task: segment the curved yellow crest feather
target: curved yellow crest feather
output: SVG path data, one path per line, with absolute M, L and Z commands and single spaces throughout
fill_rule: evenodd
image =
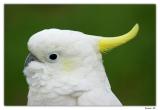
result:
M 139 26 L 137 23 L 129 32 L 123 35 L 115 37 L 104 37 L 100 38 L 99 43 L 99 48 L 101 52 L 104 52 L 111 49 L 121 45 L 129 41 L 134 38 L 137 34 L 139 30 Z

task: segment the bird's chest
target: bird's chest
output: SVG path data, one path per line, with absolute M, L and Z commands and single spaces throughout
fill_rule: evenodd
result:
M 35 91 L 31 89 L 29 90 L 28 99 L 28 105 L 76 105 L 76 98 L 72 97 L 68 95 L 61 95 L 54 92 L 43 93 L 41 92 Z
M 90 89 L 94 88 L 95 85 L 94 82 L 97 83 L 94 81 L 89 80 L 84 72 L 84 74 L 74 74 L 70 73 L 53 75 L 54 74 L 46 74 L 52 72 L 46 72 L 44 73 L 37 73 L 29 77 L 27 77 L 27 81 L 29 84 L 28 105 L 46 105 L 44 104 L 50 105 L 60 105 L 58 104 L 67 105 L 71 105 L 75 103 L 77 98 L 78 97 L 82 95 L 82 94 Z
M 81 95 L 81 94 L 85 91 L 78 87 L 80 82 L 77 80 L 70 78 L 65 77 L 61 78 L 56 77 L 52 78 L 45 78 L 49 80 L 47 80 L 42 79 L 46 77 L 42 76 L 44 77 L 39 80 L 39 81 L 37 80 L 35 85 L 31 86 L 30 87 L 29 93 L 28 96 L 28 105 L 75 105 L 76 103 L 77 97 Z
M 85 82 L 85 84 L 80 84 L 83 82 L 84 82 L 82 78 L 83 77 L 70 76 L 68 75 L 64 76 L 66 75 L 60 76 L 60 75 L 55 76 L 51 76 L 46 74 L 35 74 L 37 75 L 30 77 L 32 78 L 28 78 L 29 86 L 30 84 L 30 89 L 32 89 L 32 91 L 37 92 L 37 96 L 40 93 L 46 94 L 49 93 L 47 94 L 53 93 L 59 95 L 66 95 L 75 94 L 73 93 L 78 92 L 85 91 L 85 88 L 81 87 L 85 85 L 86 83 L 87 86 L 87 82 Z

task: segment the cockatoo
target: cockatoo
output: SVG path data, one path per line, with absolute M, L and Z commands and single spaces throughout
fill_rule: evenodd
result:
M 25 62 L 25 66 L 23 71 L 29 86 L 28 100 L 27 105 L 46 106 L 54 105 L 61 106 L 93 106 L 91 105 L 98 106 L 120 106 L 122 105 L 118 98 L 113 93 L 103 65 L 102 57 L 101 53 L 107 52 L 109 50 L 119 46 L 125 43 L 134 38 L 137 34 L 139 29 L 139 25 L 137 23 L 129 32 L 121 36 L 115 37 L 103 37 L 85 34 L 81 32 L 76 31 L 55 29 L 56 28 L 50 29 L 46 29 L 34 34 L 30 38 L 28 42 L 28 46 L 29 54 Z

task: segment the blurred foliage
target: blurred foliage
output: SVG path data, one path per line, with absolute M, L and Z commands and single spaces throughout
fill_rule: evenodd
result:
M 156 7 L 154 4 L 148 5 L 92 5 L 26 5 L 6 4 L 4 8 L 5 8 L 5 62 L 5 81 L 4 85 L 5 89 L 4 93 L 5 97 L 5 105 L 26 105 L 27 100 L 28 88 L 25 78 L 23 74 L 23 67 L 25 59 L 28 53 L 27 46 L 27 42 L 30 36 L 38 31 L 48 28 L 55 28 L 75 30 L 83 32 L 89 34 L 103 36 L 115 36 L 123 34 L 129 31 L 135 23 L 139 23 L 140 27 L 140 31 L 138 37 L 126 44 L 111 51 L 106 54 L 103 54 L 104 64 L 113 91 L 120 100 L 124 105 L 156 105 L 156 70 L 155 61 L 156 55 L 155 53 L 156 45 L 155 18 Z

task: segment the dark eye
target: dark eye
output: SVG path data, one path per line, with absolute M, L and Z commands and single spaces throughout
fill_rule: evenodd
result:
M 57 54 L 51 54 L 49 57 L 49 59 L 54 60 L 58 59 L 57 58 Z

